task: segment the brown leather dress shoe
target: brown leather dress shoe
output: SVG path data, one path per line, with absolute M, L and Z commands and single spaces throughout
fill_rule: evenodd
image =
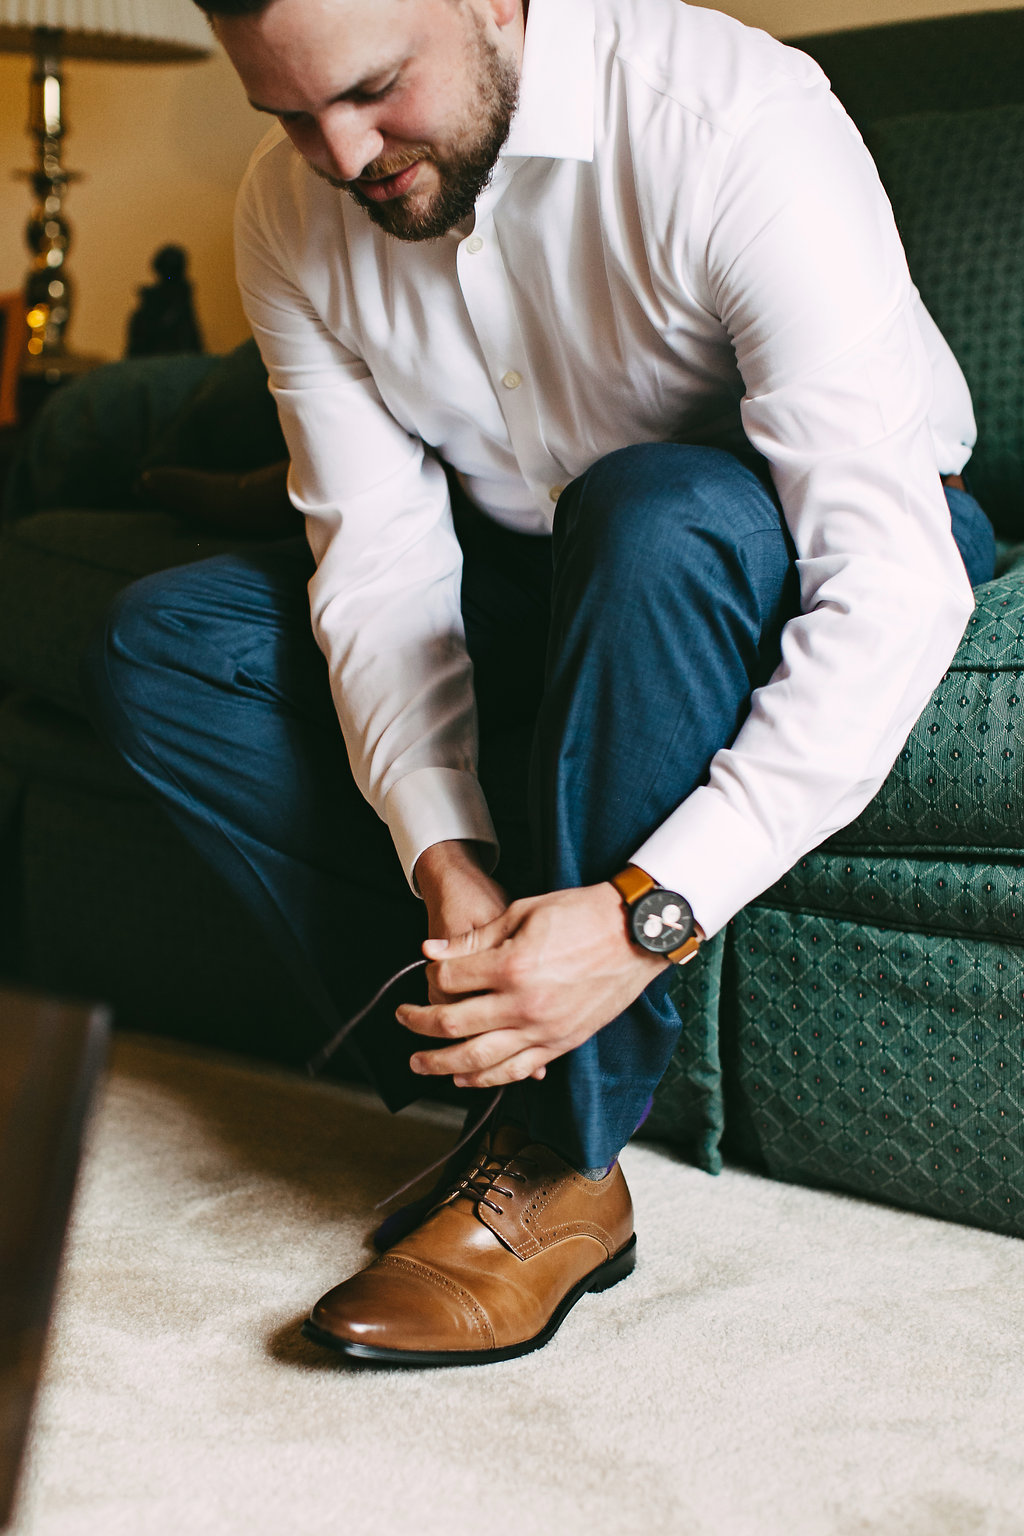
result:
M 496 1362 L 525 1354 L 548 1343 L 575 1302 L 586 1292 L 604 1290 L 629 1274 L 635 1263 L 632 1204 L 618 1163 L 600 1182 L 583 1178 L 546 1146 L 530 1143 L 520 1127 L 499 1127 L 418 1228 L 365 1269 L 322 1296 L 301 1330 L 307 1338 L 356 1358 L 398 1365 L 445 1365 Z

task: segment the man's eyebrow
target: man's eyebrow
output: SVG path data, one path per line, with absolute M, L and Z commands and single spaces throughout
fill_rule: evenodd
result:
M 332 105 L 337 102 L 356 101 L 375 94 L 374 88 L 380 81 L 388 81 L 400 71 L 405 63 L 403 58 L 392 63 L 386 64 L 366 75 L 361 81 L 331 97 L 324 105 Z M 305 109 L 279 109 L 260 103 L 249 97 L 249 103 L 256 111 L 279 117 L 301 116 Z

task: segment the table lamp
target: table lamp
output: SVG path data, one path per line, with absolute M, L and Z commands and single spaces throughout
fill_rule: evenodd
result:
M 185 0 L 0 0 L 0 51 L 30 54 L 32 61 L 29 130 L 36 142 L 36 166 L 24 174 L 32 185 L 36 200 L 25 233 L 33 257 L 25 288 L 27 365 L 30 371 L 42 370 L 55 378 L 74 370 L 74 361 L 64 345 L 71 308 L 71 284 L 64 265 L 71 235 L 62 209 L 66 188 L 77 174 L 64 169 L 61 156 L 64 133 L 62 63 L 65 58 L 126 62 L 181 62 L 201 59 L 213 51 L 213 38 L 201 13 Z

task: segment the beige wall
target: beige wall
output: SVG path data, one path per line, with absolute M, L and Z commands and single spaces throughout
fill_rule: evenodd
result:
M 190 250 L 199 316 L 209 350 L 226 350 L 246 334 L 233 279 L 230 224 L 234 191 L 250 151 L 266 126 L 248 107 L 225 60 L 218 56 L 202 64 L 185 66 L 119 66 L 72 62 L 66 69 L 68 136 L 65 161 L 87 177 L 71 189 L 67 205 L 75 240 L 69 264 L 78 291 L 70 338 L 73 348 L 114 358 L 122 353 L 126 323 L 138 285 L 149 280 L 148 260 L 157 246 L 173 239 Z M 1021 0 L 726 0 L 717 7 L 782 36 L 912 17 L 1019 6 Z M 21 288 L 26 262 L 22 233 L 29 205 L 27 188 L 8 174 L 30 163 L 31 145 L 26 134 L 28 60 L 0 56 L 0 293 Z

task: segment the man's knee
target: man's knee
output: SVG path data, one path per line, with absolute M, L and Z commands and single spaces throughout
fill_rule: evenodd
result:
M 157 638 L 157 619 L 163 610 L 159 593 L 162 573 L 141 579 L 119 592 L 81 658 L 80 683 L 85 711 L 100 733 L 124 752 L 147 697 L 152 698 L 154 673 L 159 666 Z
M 603 458 L 570 485 L 559 501 L 554 528 L 556 556 L 589 566 L 591 581 L 606 573 L 609 584 L 621 593 L 634 584 L 647 592 L 659 579 L 684 573 L 691 586 L 752 585 L 770 606 L 792 569 L 792 548 L 777 503 L 761 480 L 734 456 L 719 449 L 695 445 L 648 444 L 621 449 Z

